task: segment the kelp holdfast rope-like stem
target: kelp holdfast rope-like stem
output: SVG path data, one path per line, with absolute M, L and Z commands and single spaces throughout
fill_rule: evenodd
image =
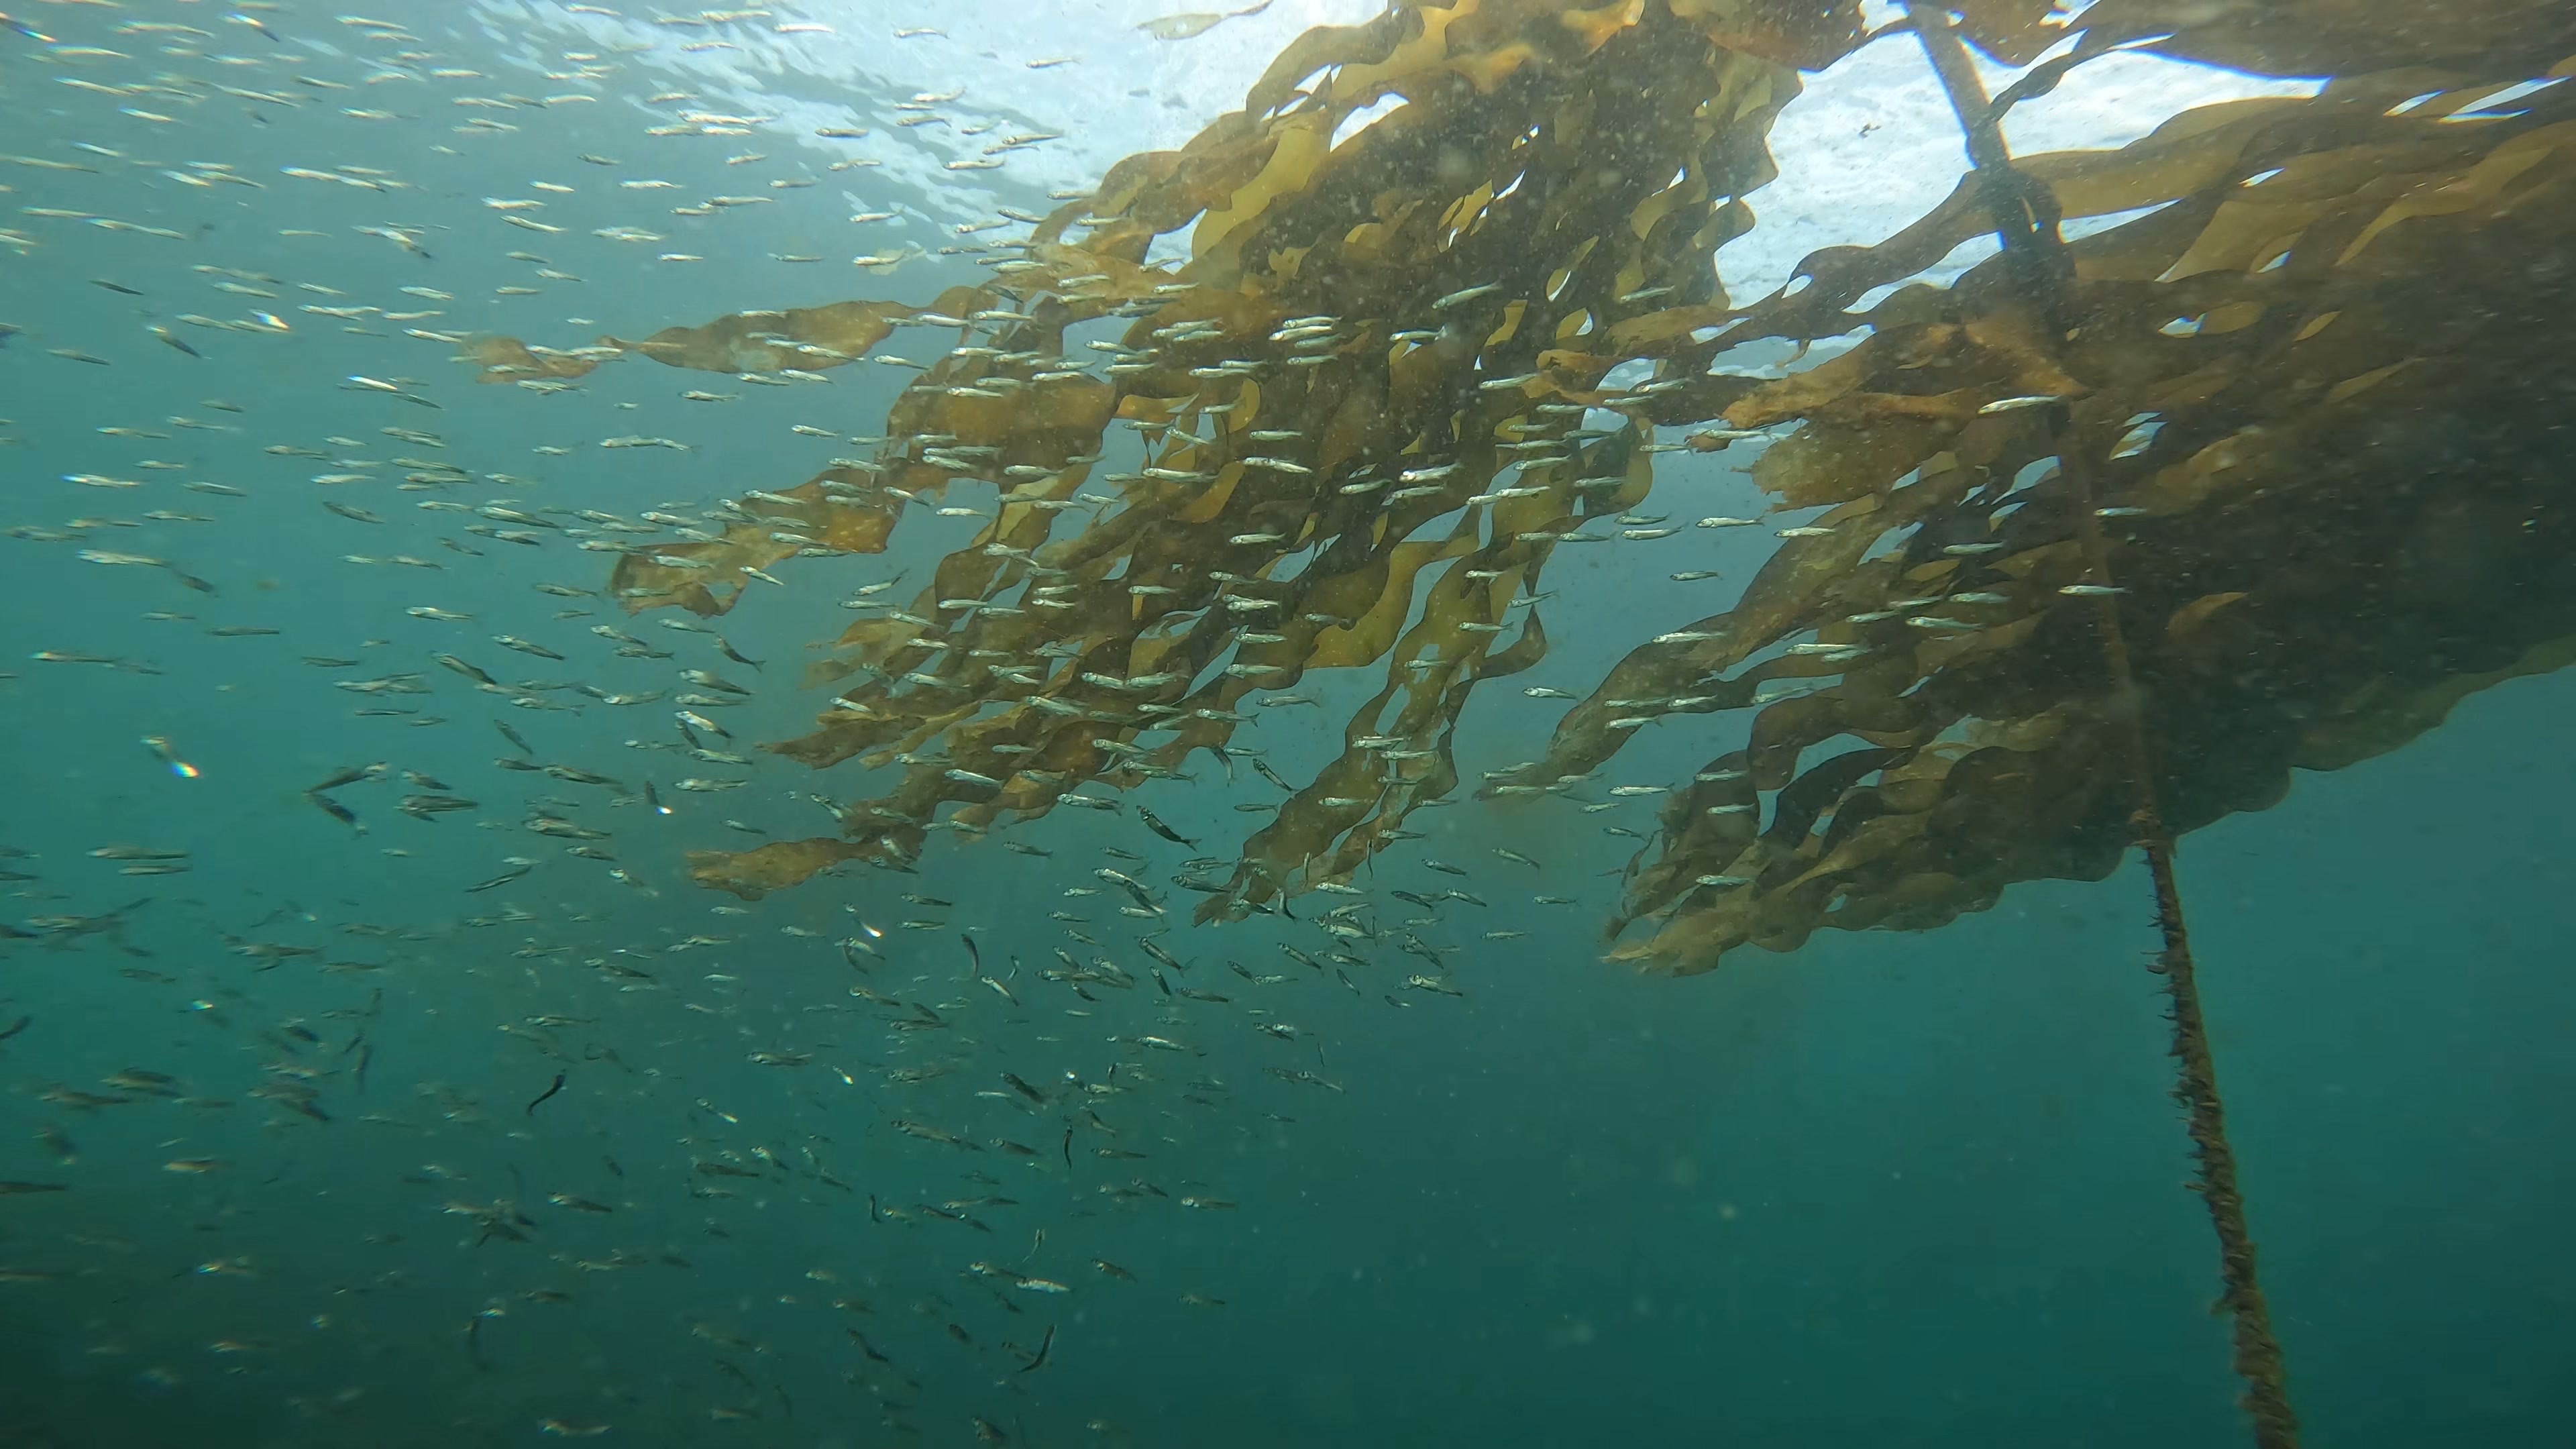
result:
M 2104 594 L 2100 604 L 2100 637 L 2136 798 L 2131 821 L 2151 878 L 2161 947 L 2155 966 L 2170 998 L 2176 1098 L 2184 1107 L 2199 1174 L 2190 1186 L 2203 1198 L 2219 1242 L 2224 1306 L 2233 1321 L 2233 1368 L 2246 1385 L 2241 1402 L 2252 1420 L 2257 1449 L 2297 1449 L 2299 1424 L 2286 1393 L 2284 1356 L 2272 1331 L 2225 1123 L 2174 865 L 2174 841 L 2163 820 L 2127 642 L 2118 619 L 2117 594 Z M 1999 117 L 1946 13 L 1935 6 L 1908 6 L 1908 17 L 1962 125 L 1972 167 L 1993 214 L 2006 262 L 2047 319 L 2052 342 L 2062 342 L 2073 325 L 2073 263 L 2058 232 L 2056 205 L 2045 187 L 2015 172 L 2000 132 Z M 2103 530 L 2093 507 L 2088 461 L 2071 440 L 2057 455 L 2076 500 L 2079 534 L 2092 584 L 2112 585 Z M 2055 412 L 2063 436 L 2066 411 Z

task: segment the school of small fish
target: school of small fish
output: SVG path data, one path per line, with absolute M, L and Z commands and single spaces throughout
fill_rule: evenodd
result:
M 664 84 L 676 65 L 767 37 L 841 38 L 848 28 L 787 7 L 648 16 L 587 4 L 547 6 L 563 34 L 596 21 L 596 47 L 497 58 L 466 14 L 421 1 L 368 18 L 262 3 L 13 3 L 0 68 L 0 265 L 14 270 L 0 329 L 7 548 L 78 564 L 126 605 L 119 619 L 21 606 L 0 681 L 16 709 L 77 689 L 163 705 L 223 669 L 302 723 L 263 752 L 190 733 L 188 705 L 134 710 L 131 781 L 166 829 L 129 840 L 75 819 L 0 821 L 0 1049 L 16 1131 L 0 1167 L 0 1292 L 18 1313 L 48 1290 L 85 1306 L 62 1351 L 122 1363 L 156 1390 L 231 1379 L 286 1405 L 316 1445 L 357 1410 L 403 1403 L 461 1436 L 634 1437 L 655 1423 L 762 1420 L 773 1435 L 818 1415 L 808 1385 L 843 1385 L 889 1435 L 1009 1445 L 1064 1376 L 1112 1372 L 1085 1348 L 1086 1323 L 1147 1297 L 1178 1326 L 1262 1289 L 1250 1238 L 1231 1275 L 1176 1282 L 1104 1257 L 1103 1226 L 1293 1212 L 1230 1188 L 1246 1157 L 1295 1153 L 1301 1126 L 1360 1100 L 1329 1046 L 1340 1023 L 1471 994 L 1479 947 L 1521 938 L 1555 863 L 1483 837 L 1222 934 L 1178 931 L 1170 891 L 1220 893 L 1230 860 L 1195 853 L 1201 828 L 1143 806 L 1044 821 L 973 858 L 846 876 L 834 896 L 714 906 L 678 880 L 680 851 L 834 808 L 756 750 L 809 703 L 758 621 L 627 620 L 604 595 L 609 562 L 749 523 L 716 457 L 752 388 L 819 388 L 822 375 L 745 370 L 733 385 L 606 402 L 559 378 L 477 392 L 453 349 L 545 306 L 602 312 L 702 265 L 960 266 L 1004 257 L 1027 209 L 950 227 L 866 175 L 895 159 L 1012 193 L 1009 163 L 1063 135 L 938 83 L 940 28 L 904 26 L 865 44 L 922 47 L 924 86 L 873 118 L 800 123 Z M 516 1348 L 644 1315 L 697 1344 L 704 1371 L 687 1382 L 559 1383 L 522 1372 Z M 77 966 L 144 1028 L 106 1045 L 66 1032 L 46 981 Z M 105 1225 L 104 1203 L 150 1196 L 203 1243 L 180 1263 Z M 258 899 L 199 887 L 249 834 L 302 864 Z M 306 1242 L 299 1217 L 317 1193 L 381 1221 L 363 1242 Z M 257 822 L 191 812 L 227 775 L 257 774 Z M 868 562 L 850 606 L 873 608 L 927 542 Z M 1147 20 L 1146 38 L 1182 42 L 1268 5 Z M 314 589 L 266 575 L 264 546 L 289 535 Z M 107 422 L 46 414 L 33 399 L 76 386 Z M 762 448 L 856 441 L 802 421 Z M 867 412 L 813 391 L 795 403 L 826 423 Z M 1256 747 L 1232 752 L 1249 776 L 1290 788 Z M 488 1045 L 466 1063 L 441 1044 L 460 1031 Z M 61 282 L 40 308 L 14 277 Z M 1659 793 L 1618 785 L 1592 811 Z

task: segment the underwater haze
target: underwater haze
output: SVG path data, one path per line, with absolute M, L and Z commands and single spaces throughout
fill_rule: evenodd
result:
M 899 322 L 871 356 L 667 365 L 641 340 L 672 324 L 978 287 L 1127 155 L 1189 144 L 1307 27 L 1368 22 L 1369 0 L 1293 0 L 1188 14 L 1142 0 L 813 0 L 710 13 L 534 0 L 387 0 L 358 16 L 303 3 L 0 3 L 0 880 L 0 1446 L 865 1445 L 1187 1446 L 1680 1445 L 2152 1449 L 2248 1443 L 2211 1229 L 2178 1105 L 2147 867 L 2132 853 L 2106 880 L 2031 880 L 1935 931 L 1830 931 L 1678 979 L 1604 963 L 1604 933 L 1673 781 L 1709 754 L 1672 725 L 1577 785 L 1424 800 L 1360 870 L 1265 894 L 1235 871 L 1239 841 L 1331 763 L 1374 685 L 1327 672 L 1241 701 L 1227 742 L 1138 764 L 1066 809 L 947 825 L 784 890 L 729 889 L 707 854 L 870 831 L 849 800 L 950 758 L 935 731 L 823 771 L 769 749 L 846 705 L 825 632 L 935 603 L 945 555 L 1007 545 L 969 454 L 875 552 L 785 530 L 756 503 L 811 476 L 850 476 L 942 353 L 1013 346 L 1012 316 Z M 2470 694 L 2424 737 L 2185 835 L 2175 853 L 2243 1197 L 2306 1442 L 2341 1449 L 2574 1444 L 2576 987 L 2566 970 L 2576 677 L 2540 672 Z M 1654 503 L 1550 566 L 1545 656 L 1464 711 L 1456 778 L 1502 778 L 1634 642 L 1737 600 L 1780 540 L 1826 513 L 1765 496 L 1744 454 L 1671 452 Z M 1968 163 L 1923 53 L 1892 35 L 1809 77 L 1771 134 L 1782 177 L 1715 265 L 1738 301 L 1777 292 L 1816 247 L 1878 243 L 1945 196 Z M 2319 86 L 2131 56 L 2016 121 L 2016 148 L 2120 147 L 2204 102 L 2316 95 Z M 620 560 L 686 578 L 743 528 L 784 540 L 721 610 L 611 582 Z M 1061 375 L 1135 359 L 1120 321 L 1065 333 Z M 1147 429 L 1110 428 L 1103 468 L 1151 467 Z M 1609 383 L 1567 413 L 1604 436 L 1624 426 Z M 1784 376 L 1838 355 L 1831 342 L 1758 360 Z M 496 368 L 491 338 L 534 342 L 535 373 Z M 1941 284 L 1995 252 L 1983 243 L 1926 263 Z M 1184 276 L 1189 244 L 1166 234 L 1140 260 Z M 1060 507 L 1116 517 L 1101 480 Z

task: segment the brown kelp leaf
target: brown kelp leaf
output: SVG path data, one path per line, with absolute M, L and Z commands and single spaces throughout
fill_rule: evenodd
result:
M 1710 41 L 1727 49 L 1803 70 L 1820 70 L 1830 65 L 1853 48 L 1862 36 L 1861 5 L 1840 0 L 1829 3 L 1804 3 L 1800 0 L 1667 0 L 1674 13 Z M 2045 8 L 2048 0 L 2023 0 Z
M 738 601 L 750 575 L 808 550 L 871 554 L 884 549 L 899 505 L 873 479 L 850 470 L 836 468 L 783 493 L 757 495 L 742 506 L 759 510 L 755 521 L 730 525 L 716 540 L 670 544 L 622 555 L 611 574 L 611 595 L 629 612 L 676 604 L 702 616 L 724 613 Z
M 2356 463 L 2383 433 L 2366 409 L 2477 418 L 2478 455 L 2503 454 L 2539 336 L 2488 325 L 2468 344 L 2461 319 L 2503 315 L 2475 298 L 2490 272 L 2450 258 L 2515 246 L 2491 227 L 2537 239 L 2533 182 L 2564 164 L 2548 114 L 2477 132 L 2388 113 L 2426 88 L 2422 76 L 2338 81 L 2317 101 L 2216 107 L 2180 118 L 2126 152 L 2030 159 L 2026 173 L 2065 187 L 2069 214 L 2164 200 L 2176 205 L 2075 244 L 2086 322 L 2057 370 L 1997 263 L 1981 267 L 1946 294 L 1899 292 L 1860 348 L 1731 403 L 1730 425 L 1802 424 L 1754 472 L 1796 500 L 1899 504 L 1938 476 L 1991 481 L 1901 518 L 1830 516 L 1831 538 L 1792 540 L 1735 611 L 1631 656 L 1566 722 L 1533 779 L 1590 769 L 1625 737 L 1608 716 L 1662 693 L 1721 698 L 1720 667 L 1809 628 L 1873 673 L 1905 661 L 1875 692 L 1901 690 L 1920 716 L 1898 723 L 1837 689 L 1777 700 L 1755 717 L 1759 784 L 1777 783 L 1803 750 L 1844 732 L 1905 751 L 1955 725 L 1979 742 L 1943 773 L 1890 790 L 1907 754 L 1873 780 L 1842 781 L 1832 829 L 1801 841 L 1785 821 L 1753 851 L 1730 815 L 1668 823 L 1662 849 L 1634 875 L 1624 920 L 1662 923 L 1615 954 L 1666 970 L 1703 970 L 1733 944 L 1791 947 L 1817 925 L 1925 927 L 1989 903 L 2013 879 L 2101 874 L 2118 858 L 2128 786 L 2102 764 L 2109 691 L 2083 611 L 2110 605 L 2159 626 L 2128 631 L 2153 711 L 2154 752 L 2179 772 L 2158 784 L 2177 829 L 2277 801 L 2290 767 L 2334 766 L 2420 733 L 2464 690 L 2544 662 L 2549 618 L 2506 601 L 2534 578 L 2506 560 L 2538 558 L 2498 526 L 2511 504 L 2437 499 L 2440 484 Z M 2297 613 L 2361 595 L 2381 598 L 2390 549 L 2420 560 L 2438 552 L 2407 538 L 2432 531 L 2450 554 L 2489 558 L 2493 667 L 2417 691 L 2394 683 L 2436 666 L 2402 627 L 2329 665 L 2301 646 Z M 2033 398 L 2068 398 L 2074 428 L 2055 443 L 2089 453 L 2112 508 L 2112 592 L 2090 576 Z M 1911 545 L 1872 565 L 1844 552 L 1891 521 L 1917 525 Z M 2332 724 L 2303 739 L 2269 701 L 2285 691 Z M 2244 661 L 2284 647 L 2303 664 L 2248 688 Z M 2465 576 L 2445 568 L 2441 592 L 2410 605 L 2452 617 Z M 2340 521 L 2333 538 L 2281 532 L 2323 510 Z M 2369 506 L 2321 502 L 2350 478 Z M 2406 257 L 2374 262 L 2372 251 L 2403 235 Z M 2457 81 L 2425 111 L 2482 88 Z M 2423 356 L 2432 336 L 2448 339 L 2438 367 Z M 1882 429 L 1945 424 L 1888 442 Z M 2344 345 L 2319 350 L 2328 320 Z
M 767 893 L 802 883 L 814 874 L 851 859 L 882 857 L 883 849 L 875 844 L 856 844 L 832 838 L 817 838 L 792 841 L 773 841 L 747 852 L 693 851 L 687 855 L 690 878 L 699 885 L 722 889 L 746 900 L 756 900 Z
M 570 379 L 585 376 L 601 362 L 618 356 L 617 347 L 605 345 L 566 352 L 544 347 L 534 347 L 509 337 L 487 336 L 471 339 L 463 344 L 463 358 L 479 366 L 477 382 L 490 383 Z
M 2576 635 L 2537 643 L 2500 667 L 2473 674 L 2452 675 L 2402 694 L 2379 690 L 2358 691 L 2348 702 L 2352 707 L 2310 722 L 2291 761 L 2298 769 L 2337 770 L 2401 747 L 2443 722 L 2453 707 L 2471 694 L 2509 680 L 2558 670 L 2576 663 Z
M 1326 627 L 1315 639 L 1306 660 L 1308 667 L 1349 667 L 1372 662 L 1386 653 L 1413 610 L 1413 580 L 1420 569 L 1434 562 L 1459 557 L 1475 548 L 1475 536 L 1461 533 L 1441 542 L 1408 542 L 1397 546 L 1382 564 L 1382 593 L 1350 624 Z
M 1172 41 L 1194 38 L 1230 18 L 1226 12 L 1188 12 L 1152 18 L 1134 27 L 1157 39 Z
M 860 357 L 891 333 L 897 320 L 928 310 L 897 303 L 848 301 L 812 308 L 731 314 L 699 327 L 667 327 L 642 340 L 603 339 L 603 343 L 672 366 L 706 371 L 768 373 L 790 368 L 812 370 L 841 365 Z M 941 302 L 965 300 L 963 289 Z
M 2259 74 L 2302 77 L 2436 66 L 2521 81 L 2545 73 L 2549 64 L 2576 51 L 2576 16 L 2549 0 L 2458 0 L 2434 8 L 2398 0 L 2191 0 L 2105 0 L 2084 12 L 2081 23 L 2095 43 L 2161 37 L 2149 47 L 2159 52 Z
M 747 493 L 717 542 L 638 548 L 617 566 L 622 603 L 717 611 L 800 554 L 879 550 L 907 497 L 997 491 L 993 521 L 902 608 L 848 626 L 808 675 L 841 690 L 808 736 L 771 748 L 818 767 L 855 759 L 900 775 L 842 815 L 850 838 L 714 858 L 700 878 L 764 890 L 857 855 L 900 864 L 934 824 L 972 834 L 1189 771 L 1198 750 L 1225 750 L 1252 704 L 1317 670 L 1384 665 L 1331 762 L 1283 802 L 1197 916 L 1223 921 L 1359 872 L 1457 782 L 1454 737 L 1475 685 L 1536 663 L 1548 634 L 1511 618 L 1561 543 L 1611 538 L 1602 521 L 1647 497 L 1654 429 L 1724 422 L 1685 445 L 1742 460 L 1781 506 L 1831 509 L 1782 543 L 1732 607 L 1695 621 L 1652 621 L 1560 722 L 1543 759 L 1489 788 L 1528 801 L 1601 766 L 1648 723 L 1710 733 L 1710 765 L 1673 787 L 1614 918 L 1614 958 L 1689 973 L 1746 944 L 1790 950 L 1818 929 L 1924 929 L 1991 904 L 2017 880 L 2101 877 L 2129 846 L 2134 789 L 2114 743 L 2137 721 L 2172 829 L 2277 802 L 2293 768 L 2341 765 L 2426 730 L 2466 691 L 2557 662 L 2576 621 L 2557 379 L 2574 279 L 2550 264 L 2576 229 L 2576 104 L 2557 86 L 2481 111 L 2498 87 L 2544 74 L 2576 45 L 2565 14 L 2500 0 L 2439 12 L 2390 0 L 2105 0 L 2069 18 L 2037 0 L 1965 0 L 1968 33 L 1992 55 L 2023 63 L 2074 37 L 2003 99 L 2085 84 L 2091 59 L 2122 43 L 2330 80 L 2321 95 L 2200 107 L 2125 148 L 2023 158 L 2011 176 L 1976 175 L 1894 237 L 1807 256 L 1794 289 L 1738 306 L 1715 284 L 1714 251 L 1753 225 L 1769 125 L 1799 81 L 1859 43 L 1859 6 L 1782 0 L 1407 0 L 1363 25 L 1309 31 L 1281 53 L 1246 101 L 1178 149 L 1126 158 L 977 286 L 938 299 L 979 344 L 935 360 L 893 406 L 880 451 L 781 493 Z M 681 364 L 781 368 L 874 346 L 902 309 L 862 303 L 727 319 L 634 345 Z M 1924 274 L 1993 225 L 1999 202 L 2037 220 L 2102 219 L 2040 283 L 2012 252 L 1937 286 Z M 550 353 L 493 338 L 475 350 L 494 380 L 576 377 L 610 350 Z M 1067 329 L 1116 318 L 1127 327 L 1099 374 L 1064 358 Z M 2119 622 L 2138 687 L 2116 687 L 2104 663 L 2105 618 Z M 1113 422 L 1137 430 L 1141 462 L 1101 464 Z M 1143 265 L 1189 227 L 1191 259 L 1173 271 Z
M 466 357 L 481 367 L 478 382 L 509 382 L 532 378 L 570 378 L 585 375 L 602 362 L 633 352 L 675 367 L 730 373 L 771 373 L 788 370 L 816 371 L 853 362 L 886 338 L 902 320 L 951 308 L 978 306 L 977 289 L 951 287 L 927 308 L 894 302 L 846 301 L 810 308 L 730 314 L 698 327 L 667 327 L 640 341 L 605 337 L 595 346 L 564 353 L 497 336 L 474 339 L 466 345 Z

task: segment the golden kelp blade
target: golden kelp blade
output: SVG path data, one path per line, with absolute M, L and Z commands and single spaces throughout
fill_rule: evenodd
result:
M 856 858 L 890 863 L 903 857 L 884 840 L 856 844 L 832 838 L 772 842 L 746 852 L 690 851 L 687 862 L 691 879 L 702 886 L 725 890 L 743 899 L 754 901 L 766 893 L 802 883 L 817 873 Z
M 605 336 L 595 346 L 567 352 L 535 348 L 514 338 L 487 336 L 467 342 L 467 357 L 483 369 L 476 380 L 487 383 L 584 376 L 601 363 L 632 352 L 675 367 L 730 373 L 822 370 L 855 361 L 885 339 L 900 321 L 954 306 L 969 306 L 978 294 L 974 289 L 952 288 L 927 308 L 892 302 L 848 301 L 817 307 L 731 314 L 699 327 L 669 327 L 636 342 Z
M 1333 760 L 1252 839 L 1211 920 L 1353 873 L 1418 804 L 1455 789 L 1450 737 L 1476 684 L 1529 666 L 1548 636 L 1508 617 L 1565 538 L 1645 497 L 1655 428 L 1722 421 L 1700 452 L 1766 435 L 1751 476 L 1786 507 L 1826 507 L 1720 616 L 1660 622 L 1559 725 L 1545 759 L 1492 789 L 1537 794 L 1601 766 L 1647 723 L 1750 710 L 1747 731 L 1712 731 L 1709 764 L 1669 795 L 1659 836 L 1631 869 L 1616 956 L 1668 971 L 1701 971 L 1744 942 L 1787 950 L 1820 926 L 1925 928 L 1990 903 L 2012 881 L 2108 872 L 2130 839 L 2113 725 L 2142 718 L 2175 829 L 2276 801 L 2292 767 L 2331 767 L 2412 737 L 2468 688 L 2553 662 L 2576 628 L 2560 456 L 2544 440 L 2569 284 L 2531 265 L 2570 235 L 2570 104 L 2554 86 L 2485 119 L 2448 120 L 2503 84 L 2553 72 L 2567 23 L 2484 0 L 2428 42 L 2420 7 L 2370 0 L 2204 5 L 2104 0 L 2068 27 L 2035 0 L 1970 0 L 1967 34 L 2018 62 L 2075 39 L 1999 101 L 2040 93 L 2117 44 L 2336 79 L 2319 98 L 2207 106 L 2120 150 L 2027 158 L 2007 202 L 2044 221 L 2139 213 L 2072 245 L 2074 319 L 2053 318 L 2000 259 L 1943 288 L 1911 280 L 1995 223 L 1984 176 L 1882 244 L 1813 253 L 1793 290 L 1737 306 L 1710 268 L 1772 170 L 1763 137 L 1798 80 L 1858 43 L 1859 9 L 1733 0 L 1460 0 L 1300 36 L 1232 112 L 1178 150 L 1128 157 L 977 288 L 938 301 L 990 346 L 938 360 L 896 404 L 877 457 L 744 502 L 722 540 L 623 560 L 616 581 L 627 606 L 723 610 L 745 576 L 805 553 L 878 550 L 905 500 L 990 481 L 1002 506 L 906 608 L 848 627 L 810 677 L 846 687 L 791 758 L 903 767 L 898 785 L 844 815 L 854 838 L 702 861 L 709 883 L 769 890 L 860 851 L 911 852 L 933 822 L 972 832 L 1169 774 L 1231 739 L 1243 705 L 1318 668 L 1386 667 Z M 857 356 L 899 309 L 745 315 L 634 345 L 678 365 L 785 369 L 804 345 Z M 1866 339 L 1826 362 L 1768 380 L 1719 363 L 1741 348 L 1854 334 Z M 1112 316 L 1130 321 L 1105 381 L 1062 358 L 1066 328 Z M 2139 693 L 2111 686 L 2096 633 L 2111 609 L 2134 647 Z M 1113 420 L 1147 441 L 1135 472 L 1099 471 Z M 1191 227 L 1191 259 L 1174 274 L 1140 266 L 1155 239 Z M 572 366 L 581 356 L 490 345 L 503 366 Z M 1392 96 L 1400 103 L 1336 146 L 1347 118 Z M 1643 359 L 1654 379 L 1613 392 L 1601 380 Z
M 840 553 L 882 552 L 900 504 L 870 474 L 836 467 L 793 489 L 745 501 L 744 507 L 760 509 L 751 521 L 732 524 L 714 541 L 678 543 L 620 557 L 611 574 L 612 595 L 630 611 L 676 604 L 702 616 L 724 613 L 740 596 L 746 569 L 763 569 L 809 549 Z
M 569 351 L 531 346 L 509 337 L 489 336 L 469 340 L 464 345 L 466 359 L 481 368 L 476 381 L 488 383 L 577 378 L 589 374 L 600 362 L 616 356 L 618 349 L 611 344 Z

